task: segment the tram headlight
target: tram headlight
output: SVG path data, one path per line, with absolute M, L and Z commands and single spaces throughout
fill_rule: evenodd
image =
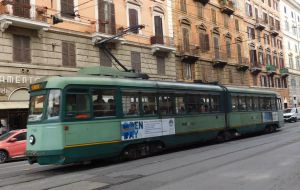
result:
M 29 143 L 32 145 L 34 145 L 36 140 L 35 139 L 34 135 L 31 135 L 29 138 Z

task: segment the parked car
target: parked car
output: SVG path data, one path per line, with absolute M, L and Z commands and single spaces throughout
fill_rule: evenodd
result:
M 300 108 L 287 108 L 289 109 L 285 109 L 284 112 L 283 117 L 284 115 L 284 121 L 293 122 L 291 121 L 297 122 L 298 119 L 299 121 L 300 117 Z
M 20 130 L 16 130 L 10 131 L 0 136 L 0 163 L 3 163 L 10 159 L 13 159 L 25 157 L 26 147 L 26 129 L 22 129 Z

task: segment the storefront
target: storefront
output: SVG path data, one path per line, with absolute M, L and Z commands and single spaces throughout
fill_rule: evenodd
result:
M 22 129 L 26 128 L 28 112 L 29 103 L 29 99 L 28 86 L 32 83 L 38 80 L 41 77 L 26 75 L 0 74 L 0 116 L 1 124 L 9 130 Z

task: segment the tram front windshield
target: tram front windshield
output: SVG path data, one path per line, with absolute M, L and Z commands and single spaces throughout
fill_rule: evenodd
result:
M 46 119 L 50 120 L 54 119 L 58 119 L 60 114 L 60 105 L 61 95 L 61 91 L 56 89 L 54 89 L 49 91 L 48 95 L 46 94 L 41 95 L 31 96 L 28 120 L 30 122 L 41 121 L 39 120 Z M 45 103 L 46 101 L 48 104 L 47 106 Z
M 44 106 L 44 102 L 46 98 L 46 95 L 39 95 L 35 96 L 31 96 L 30 101 L 29 114 L 28 119 L 29 123 L 31 121 L 38 121 L 42 119 L 43 115 Z

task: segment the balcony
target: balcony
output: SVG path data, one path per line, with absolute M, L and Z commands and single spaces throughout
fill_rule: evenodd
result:
M 177 49 L 174 48 L 174 39 L 170 37 L 164 36 L 153 36 L 150 38 L 151 50 L 153 54 L 158 53 L 168 53 L 173 52 Z
M 246 71 L 249 69 L 249 59 L 247 58 L 241 58 L 238 62 L 237 66 L 236 64 L 236 69 L 239 71 L 245 72 Z
M 200 58 L 198 57 L 199 51 L 199 47 L 194 45 L 185 46 L 179 45 L 178 48 L 179 55 L 178 55 L 181 59 L 182 62 L 189 63 L 194 63 Z
M 279 32 L 277 28 L 273 26 L 271 26 L 270 29 L 271 35 L 275 37 L 279 35 Z
M 219 0 L 219 1 L 221 5 L 221 12 L 227 14 L 229 16 L 230 16 L 234 13 L 235 9 L 234 4 L 232 0 Z
M 273 65 L 268 64 L 267 66 L 266 64 L 266 68 L 268 75 L 274 76 L 272 75 L 276 74 L 276 67 Z
M 45 7 L 33 6 L 35 5 L 17 3 L 11 0 L 5 0 L 0 3 L 0 29 L 3 33 L 9 26 L 15 26 L 29 29 L 38 30 L 41 35 L 43 31 L 48 30 L 50 26 L 47 22 L 47 8 Z
M 194 0 L 195 2 L 199 2 L 203 4 L 204 5 L 205 5 L 210 1 L 208 0 Z
M 256 75 L 262 71 L 261 65 L 260 65 L 256 63 L 252 65 L 250 69 L 250 72 L 254 75 Z
M 280 72 L 281 77 L 285 78 L 285 77 L 289 76 L 288 69 L 286 68 L 282 68 L 281 67 Z
M 260 18 L 258 18 L 257 20 L 256 18 L 256 23 L 255 28 L 262 31 L 263 30 L 265 29 L 267 24 L 265 20 Z
M 214 54 L 213 63 L 213 67 L 216 68 L 221 68 L 225 67 L 226 64 L 227 66 L 228 60 L 227 53 L 224 53 L 217 50 L 215 50 Z

